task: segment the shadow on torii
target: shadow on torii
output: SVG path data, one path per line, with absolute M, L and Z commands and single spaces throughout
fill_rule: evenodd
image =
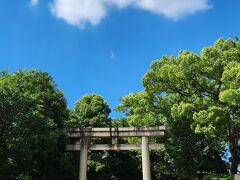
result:
M 156 127 L 144 127 L 140 128 L 132 127 L 108 128 L 66 128 L 66 132 L 68 136 L 75 139 L 75 144 L 71 144 L 67 145 L 66 150 L 69 151 L 80 151 L 80 163 L 79 176 L 79 180 L 86 180 L 87 176 L 87 162 L 88 150 L 140 150 L 141 148 L 142 154 L 142 162 L 143 180 L 151 180 L 150 164 L 149 149 L 160 149 L 164 147 L 164 145 L 155 143 L 149 143 L 148 137 L 159 136 L 163 136 L 166 129 L 164 126 L 160 126 Z M 118 144 L 118 137 L 142 137 L 142 144 Z M 91 138 L 112 138 L 112 144 L 90 144 L 89 142 Z

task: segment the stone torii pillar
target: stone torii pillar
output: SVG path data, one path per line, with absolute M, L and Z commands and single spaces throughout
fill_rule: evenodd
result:
M 151 180 L 150 164 L 149 148 L 149 146 L 148 137 L 144 136 L 142 138 L 142 168 L 143 176 L 143 180 Z
M 165 148 L 163 144 L 149 143 L 148 137 L 155 136 L 163 136 L 166 129 L 163 125 L 158 127 L 138 128 L 133 127 L 119 128 L 81 128 L 83 129 L 77 128 L 66 128 L 66 132 L 70 138 L 75 138 L 77 143 L 75 144 L 70 144 L 66 146 L 66 150 L 71 151 L 80 151 L 79 179 L 80 180 L 87 180 L 87 164 L 88 150 L 142 150 L 142 162 L 143 180 L 151 180 L 150 163 L 150 158 L 149 154 L 150 150 Z M 117 137 L 142 137 L 142 144 L 118 144 Z M 105 137 L 112 138 L 112 144 L 90 144 L 89 142 L 90 138 L 107 138 Z M 76 140 L 80 139 L 80 143 Z
M 87 167 L 88 151 L 88 138 L 82 138 L 80 141 L 80 157 L 79 172 L 79 180 L 86 180 L 87 178 Z

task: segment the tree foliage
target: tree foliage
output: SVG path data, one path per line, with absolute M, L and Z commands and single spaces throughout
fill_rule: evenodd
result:
M 61 159 L 63 157 L 60 152 L 63 147 L 60 146 L 63 136 L 61 129 L 63 128 L 63 122 L 68 116 L 65 99 L 61 91 L 58 90 L 54 84 L 51 77 L 48 74 L 33 70 L 28 71 L 17 71 L 11 75 L 5 72 L 0 75 L 0 163 L 0 179 L 22 179 L 26 178 L 31 179 L 61 179 L 65 177 L 59 177 L 63 174 L 57 172 L 62 168 Z
M 176 56 L 164 56 L 152 63 L 150 69 L 142 79 L 144 90 L 121 98 L 121 103 L 118 107 L 118 111 L 125 112 L 126 118 L 112 120 L 109 115 L 111 110 L 104 98 L 96 94 L 85 95 L 77 101 L 73 110 L 68 110 L 64 96 L 54 83 L 53 79 L 46 73 L 34 70 L 20 70 L 11 74 L 5 71 L 0 72 L 0 179 L 7 180 L 21 179 L 48 180 L 67 180 L 78 179 L 79 161 L 79 152 L 65 152 L 65 145 L 73 140 L 66 138 L 63 129 L 67 127 L 97 127 L 130 126 L 141 127 L 165 125 L 168 129 L 164 137 L 151 138 L 151 141 L 165 144 L 165 149 L 151 152 L 152 176 L 156 179 L 193 179 L 197 177 L 202 178 L 207 173 L 212 175 L 227 174 L 230 169 L 231 174 L 235 174 L 239 165 L 240 111 L 239 103 L 240 97 L 240 41 L 219 39 L 211 46 L 203 49 L 199 55 L 193 52 L 182 51 Z M 110 179 L 114 180 L 141 179 L 141 159 L 138 152 L 115 152 L 104 151 L 90 153 L 88 163 L 88 179 L 103 180 Z M 91 143 L 111 143 L 111 139 L 93 139 Z M 119 139 L 120 143 L 135 142 L 137 139 Z M 232 156 L 228 160 L 223 160 L 227 152 Z
M 111 121 L 109 117 L 111 110 L 108 105 L 102 97 L 96 94 L 93 94 L 89 95 L 84 95 L 81 99 L 76 102 L 75 107 L 71 114 L 71 119 L 66 122 L 66 126 L 75 127 L 105 127 L 110 125 Z
M 139 93 L 132 94 L 126 97 L 122 98 L 122 103 L 119 107 L 119 110 L 125 111 L 131 124 L 142 124 L 142 122 L 148 122 L 148 117 L 155 117 L 155 120 L 159 119 L 155 124 L 164 123 L 169 129 L 168 134 L 166 137 L 166 150 L 163 156 L 165 162 L 160 168 L 166 165 L 167 168 L 172 167 L 173 172 L 178 176 L 187 177 L 195 176 L 200 173 L 211 172 L 226 172 L 224 163 L 221 159 L 225 150 L 229 145 L 231 156 L 231 174 L 236 173 L 239 162 L 239 148 L 237 143 L 239 139 L 239 109 L 238 102 L 239 98 L 240 50 L 240 41 L 218 39 L 213 46 L 203 49 L 200 55 L 187 51 L 182 51 L 176 56 L 164 56 L 159 60 L 153 62 L 149 71 L 144 75 L 143 80 L 144 90 Z

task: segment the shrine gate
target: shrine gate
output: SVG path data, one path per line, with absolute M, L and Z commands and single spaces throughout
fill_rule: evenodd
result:
M 87 176 L 87 167 L 88 151 L 99 150 L 115 150 L 119 151 L 124 150 L 141 150 L 142 154 L 142 164 L 143 180 L 151 180 L 150 163 L 149 151 L 162 148 L 165 146 L 163 144 L 149 143 L 149 137 L 156 137 L 163 136 L 165 131 L 166 130 L 164 126 L 159 126 L 157 127 L 153 127 L 141 128 L 131 127 L 109 128 L 66 128 L 66 132 L 69 137 L 75 139 L 75 144 L 69 144 L 65 147 L 67 151 L 80 151 L 80 157 L 79 180 L 86 180 Z M 142 139 L 141 144 L 118 144 L 118 138 L 124 137 L 139 137 Z M 92 144 L 89 140 L 93 138 L 112 138 L 112 144 Z

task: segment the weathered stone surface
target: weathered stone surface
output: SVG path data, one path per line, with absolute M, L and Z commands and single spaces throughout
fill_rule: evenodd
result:
M 152 136 L 163 136 L 166 129 L 164 126 L 158 126 L 158 127 L 138 128 L 134 127 L 118 128 L 74 128 L 66 128 L 65 130 L 69 137 L 78 138 L 86 137 L 90 138 L 105 137 L 133 137 Z
M 94 145 L 89 145 L 88 149 L 91 150 L 141 150 L 142 146 L 141 144 L 92 144 Z M 67 151 L 80 151 L 81 147 L 80 146 L 82 145 L 78 144 L 74 144 L 76 145 L 67 145 L 66 148 Z M 164 144 L 149 144 L 149 149 L 152 150 L 162 149 L 164 148 Z

